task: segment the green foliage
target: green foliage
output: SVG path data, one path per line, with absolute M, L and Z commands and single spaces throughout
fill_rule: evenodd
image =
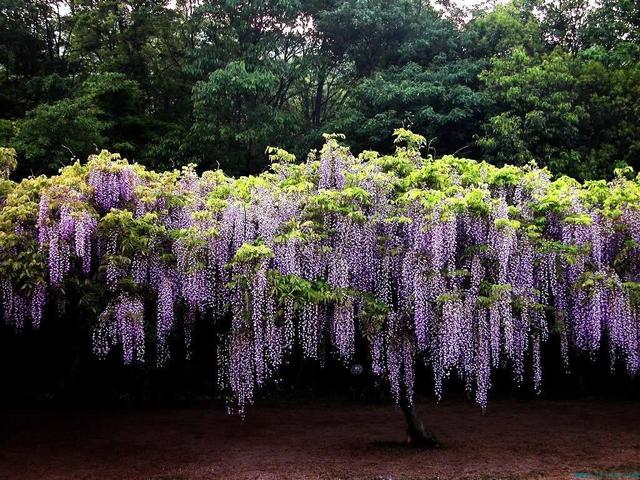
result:
M 405 124 L 415 131 L 420 132 L 445 152 L 452 152 L 470 142 L 471 135 L 477 128 L 477 112 L 483 104 L 483 96 L 477 89 L 477 76 L 481 64 L 467 60 L 451 60 L 443 58 L 426 67 L 412 62 L 400 67 L 392 67 L 362 81 L 331 124 L 331 129 L 349 133 L 349 138 L 357 148 L 370 147 L 381 148 L 388 144 L 391 133 Z
M 258 158 L 264 150 L 264 145 L 275 142 L 279 143 L 284 139 L 283 134 L 290 135 L 295 132 L 296 124 L 292 115 L 286 107 L 280 108 L 274 96 L 278 89 L 278 78 L 273 71 L 263 68 L 248 68 L 244 61 L 230 63 L 225 67 L 211 73 L 207 81 L 197 83 L 194 88 L 194 114 L 196 122 L 193 127 L 194 134 L 202 141 L 218 152 L 220 164 L 229 172 L 237 174 L 247 170 L 247 160 Z
M 554 171 L 566 173 L 579 178 L 599 178 L 610 176 L 615 166 L 629 164 L 638 167 L 637 159 L 639 127 L 632 115 L 640 101 L 640 94 L 637 87 L 640 73 L 636 62 L 617 67 L 608 63 L 607 59 L 598 59 L 597 49 L 585 51 L 577 57 L 558 51 L 538 58 L 530 56 L 521 49 L 516 49 L 506 58 L 493 58 L 492 67 L 481 75 L 495 115 L 489 118 L 478 141 L 488 158 L 501 164 L 508 163 L 524 164 L 534 159 Z
M 633 42 L 637 42 L 640 38 L 640 5 L 635 0 L 601 0 L 599 3 L 599 8 L 589 12 L 587 24 L 584 29 L 581 36 L 586 45 L 599 45 L 609 50 L 617 46 L 621 38 Z
M 12 148 L 0 147 L 0 179 L 3 180 L 8 178 L 11 173 L 15 170 L 17 166 L 16 151 Z
M 375 334 L 380 332 L 388 314 L 389 307 L 384 303 L 378 300 L 371 294 L 350 289 L 334 289 L 324 281 L 311 281 L 296 275 L 284 275 L 276 270 L 270 270 L 268 274 L 270 283 L 272 287 L 272 293 L 277 299 L 279 304 L 289 303 L 296 312 L 306 305 L 313 304 L 330 305 L 343 302 L 347 300 L 352 301 L 359 299 L 362 303 L 362 307 L 359 313 L 360 331 L 365 338 L 370 339 Z
M 100 219 L 99 228 L 118 236 L 121 249 L 120 254 L 124 257 L 132 257 L 136 253 L 144 252 L 148 250 L 151 238 L 163 232 L 164 229 L 158 223 L 156 214 L 148 213 L 140 217 L 134 218 L 133 213 L 127 210 L 113 209 Z
M 0 212 L 0 244 L 4 251 L 12 251 L 13 255 L 3 255 L 0 264 L 0 274 L 8 277 L 26 289 L 30 289 L 38 283 L 44 281 L 45 273 L 45 256 L 41 247 L 29 233 L 30 229 L 34 228 L 37 217 L 41 192 L 49 185 L 49 179 L 41 176 L 39 177 L 26 179 L 17 184 L 11 182 L 0 180 L 0 204 L 2 208 Z
M 544 51 L 544 43 L 542 35 L 542 26 L 539 20 L 529 8 L 520 0 L 496 5 L 494 9 L 481 13 L 471 20 L 467 31 L 469 46 L 477 55 L 481 57 L 506 55 L 516 48 L 521 48 L 531 54 Z
M 140 115 L 143 109 L 143 95 L 137 83 L 126 79 L 124 74 L 107 73 L 92 76 L 82 83 L 76 97 L 63 99 L 53 103 L 40 105 L 23 119 L 17 122 L 15 136 L 11 142 L 24 159 L 20 166 L 22 173 L 45 170 L 52 171 L 70 163 L 74 159 L 83 158 L 91 153 L 106 147 L 128 154 L 135 154 L 139 149 L 139 144 L 145 137 L 145 122 Z
M 261 172 L 269 166 L 265 153 L 267 145 L 280 145 L 299 159 L 321 144 L 323 131 L 344 132 L 355 154 L 369 147 L 391 154 L 391 136 L 398 129 L 410 129 L 426 139 L 426 153 L 434 157 L 457 152 L 498 165 L 537 162 L 554 172 L 584 179 L 611 177 L 614 167 L 639 166 L 640 36 L 638 2 L 627 0 L 586 1 L 516 0 L 467 11 L 449 4 L 441 10 L 415 0 L 320 0 L 215 1 L 117 0 L 72 1 L 68 0 L 0 0 L 0 144 L 17 150 L 17 177 L 48 173 L 107 147 L 155 169 L 173 169 L 195 162 L 202 169 L 223 168 L 228 174 L 243 175 Z M 402 174 L 411 159 L 395 157 L 384 167 Z M 305 190 L 305 184 L 288 175 L 286 188 Z M 292 158 L 270 150 L 279 163 L 292 163 Z
M 417 152 L 426 144 L 426 138 L 421 135 L 416 134 L 410 131 L 403 128 L 395 129 L 393 133 L 394 139 L 394 143 L 399 144 L 406 144 L 406 147 L 410 150 Z
M 244 243 L 236 252 L 232 260 L 231 264 L 252 263 L 259 262 L 265 259 L 273 257 L 273 251 L 267 246 L 263 244 L 254 244 Z
M 104 133 L 107 126 L 99 117 L 99 112 L 96 106 L 83 99 L 65 99 L 51 104 L 44 104 L 38 107 L 17 124 L 17 133 L 12 143 L 25 160 L 21 164 L 21 169 L 28 173 L 35 171 L 53 171 L 69 163 L 71 159 L 83 157 L 95 149 L 97 145 L 103 145 L 106 140 Z

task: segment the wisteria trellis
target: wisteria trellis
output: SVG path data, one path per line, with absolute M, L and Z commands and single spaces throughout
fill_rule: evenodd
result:
M 103 286 L 102 312 L 96 320 L 93 336 L 95 353 L 103 357 L 117 346 L 125 363 L 153 360 L 161 364 L 170 356 L 168 337 L 180 324 L 188 352 L 195 318 L 231 320 L 220 349 L 220 382 L 240 409 L 252 401 L 256 388 L 274 375 L 297 343 L 306 357 L 322 360 L 326 349 L 348 364 L 353 358 L 358 337 L 366 343 L 373 373 L 387 379 L 394 397 L 411 396 L 416 362 L 424 362 L 432 368 L 438 397 L 445 378 L 453 371 L 463 378 L 479 404 L 486 405 L 492 369 L 508 365 L 520 383 L 529 364 L 536 390 L 541 384 L 541 344 L 554 329 L 560 336 L 565 361 L 571 348 L 594 353 L 607 346 L 612 367 L 622 363 L 632 375 L 640 369 L 640 319 L 638 297 L 640 271 L 640 181 L 623 170 L 613 181 L 582 184 L 567 178 L 552 180 L 548 172 L 534 166 L 497 168 L 484 163 L 450 157 L 434 160 L 420 158 L 413 134 L 399 132 L 410 143 L 389 157 L 367 151 L 355 158 L 333 137 L 304 163 L 295 163 L 287 152 L 272 150 L 273 168 L 260 176 L 232 179 L 217 171 L 197 175 L 193 169 L 158 174 L 103 151 L 86 164 L 67 167 L 57 177 L 28 179 L 16 184 L 3 179 L 0 197 L 0 233 L 2 318 L 19 329 L 29 322 L 37 329 L 48 298 L 64 303 L 61 287 L 72 278 L 85 278 Z M 153 342 L 144 335 L 154 331 Z

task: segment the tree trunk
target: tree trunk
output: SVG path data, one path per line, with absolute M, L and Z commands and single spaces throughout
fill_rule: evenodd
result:
M 402 395 L 400 402 L 400 406 L 405 417 L 407 425 L 407 444 L 412 447 L 425 448 L 436 448 L 440 447 L 440 443 L 431 431 L 427 429 L 422 421 L 419 417 L 416 410 L 415 405 L 406 395 Z

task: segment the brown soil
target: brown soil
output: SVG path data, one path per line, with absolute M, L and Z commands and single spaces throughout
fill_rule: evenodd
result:
M 165 410 L 117 411 L 5 411 L 0 414 L 0 478 L 13 480 L 32 479 L 143 479 L 166 480 L 217 479 L 352 479 L 375 480 L 426 479 L 561 478 L 565 479 L 640 478 L 640 404 L 628 402 L 609 403 L 592 401 L 554 402 L 540 400 L 527 402 L 501 401 L 492 403 L 485 414 L 469 403 L 422 404 L 420 409 L 445 447 L 434 451 L 413 450 L 402 446 L 404 426 L 400 411 L 390 406 L 363 406 L 334 403 L 260 406 L 249 409 L 245 420 L 226 414 L 220 406 Z

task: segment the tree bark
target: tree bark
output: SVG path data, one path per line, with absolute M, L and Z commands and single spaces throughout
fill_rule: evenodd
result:
M 439 448 L 441 445 L 433 433 L 427 428 L 419 417 L 414 403 L 405 395 L 403 395 L 400 401 L 400 406 L 404 415 L 407 425 L 407 444 L 412 447 L 423 448 Z

